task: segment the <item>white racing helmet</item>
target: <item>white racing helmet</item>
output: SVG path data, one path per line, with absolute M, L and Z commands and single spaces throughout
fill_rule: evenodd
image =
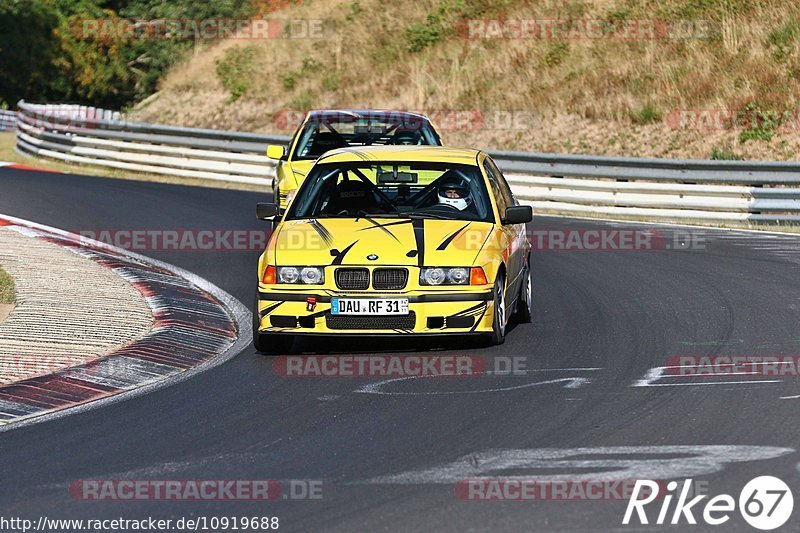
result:
M 442 177 L 437 188 L 438 199 L 440 204 L 448 205 L 461 211 L 465 210 L 472 202 L 469 182 L 461 176 L 448 174 Z

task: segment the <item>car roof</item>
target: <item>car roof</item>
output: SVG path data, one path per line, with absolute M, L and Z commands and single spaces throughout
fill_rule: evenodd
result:
M 321 117 L 343 115 L 355 118 L 384 118 L 382 117 L 397 118 L 412 117 L 429 120 L 424 114 L 407 111 L 370 109 L 322 109 L 318 110 L 313 110 L 308 113 L 308 119 Z
M 340 148 L 325 153 L 318 159 L 317 163 L 341 163 L 375 161 L 386 162 L 425 162 L 459 164 L 476 166 L 479 150 L 433 146 L 393 146 L 375 146 Z

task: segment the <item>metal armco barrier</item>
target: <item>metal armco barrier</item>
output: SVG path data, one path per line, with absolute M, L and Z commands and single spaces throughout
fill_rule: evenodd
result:
M 275 169 L 275 162 L 265 156 L 267 144 L 288 143 L 288 137 L 168 126 L 128 121 L 117 112 L 81 106 L 60 106 L 32 105 L 21 100 L 18 104 L 17 147 L 24 152 L 71 162 L 190 178 L 195 178 L 261 185 L 267 190 L 271 184 Z
M 541 212 L 658 220 L 740 222 L 800 224 L 800 163 L 653 159 L 488 151 L 503 170 L 517 198 Z M 267 144 L 286 144 L 290 137 L 170 126 L 127 121 L 118 112 L 78 106 L 28 104 L 22 101 L 18 103 L 17 146 L 23 152 L 72 162 L 191 178 L 199 178 L 262 185 L 268 190 L 275 172 L 274 162 L 265 156 Z
M 0 109 L 0 131 L 7 131 L 16 129 L 17 119 L 15 111 Z

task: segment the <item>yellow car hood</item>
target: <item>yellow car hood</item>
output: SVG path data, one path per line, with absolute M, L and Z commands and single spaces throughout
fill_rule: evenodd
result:
M 319 266 L 334 264 L 355 265 L 452 266 L 472 266 L 494 227 L 492 223 L 433 219 L 413 219 L 363 217 L 356 219 L 341 219 L 325 218 L 288 221 L 280 225 L 268 248 L 273 254 L 274 265 Z

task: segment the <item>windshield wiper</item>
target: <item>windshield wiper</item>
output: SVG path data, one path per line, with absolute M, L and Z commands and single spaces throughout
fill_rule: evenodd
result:
M 311 215 L 303 219 L 309 219 L 313 218 L 317 219 L 326 218 L 356 218 L 354 219 L 370 217 L 371 218 L 397 218 L 408 219 L 412 217 L 408 214 L 397 211 L 399 212 L 368 213 L 360 209 L 357 213 L 337 214 L 339 213 L 330 213 Z M 292 220 L 298 220 L 297 218 Z
M 387 211 L 380 213 L 369 213 L 368 216 L 372 218 L 412 218 L 409 214 L 398 211 Z
M 427 213 L 411 213 L 407 214 L 410 218 L 429 218 L 443 220 L 465 220 L 463 219 L 457 219 L 450 217 L 435 214 Z

